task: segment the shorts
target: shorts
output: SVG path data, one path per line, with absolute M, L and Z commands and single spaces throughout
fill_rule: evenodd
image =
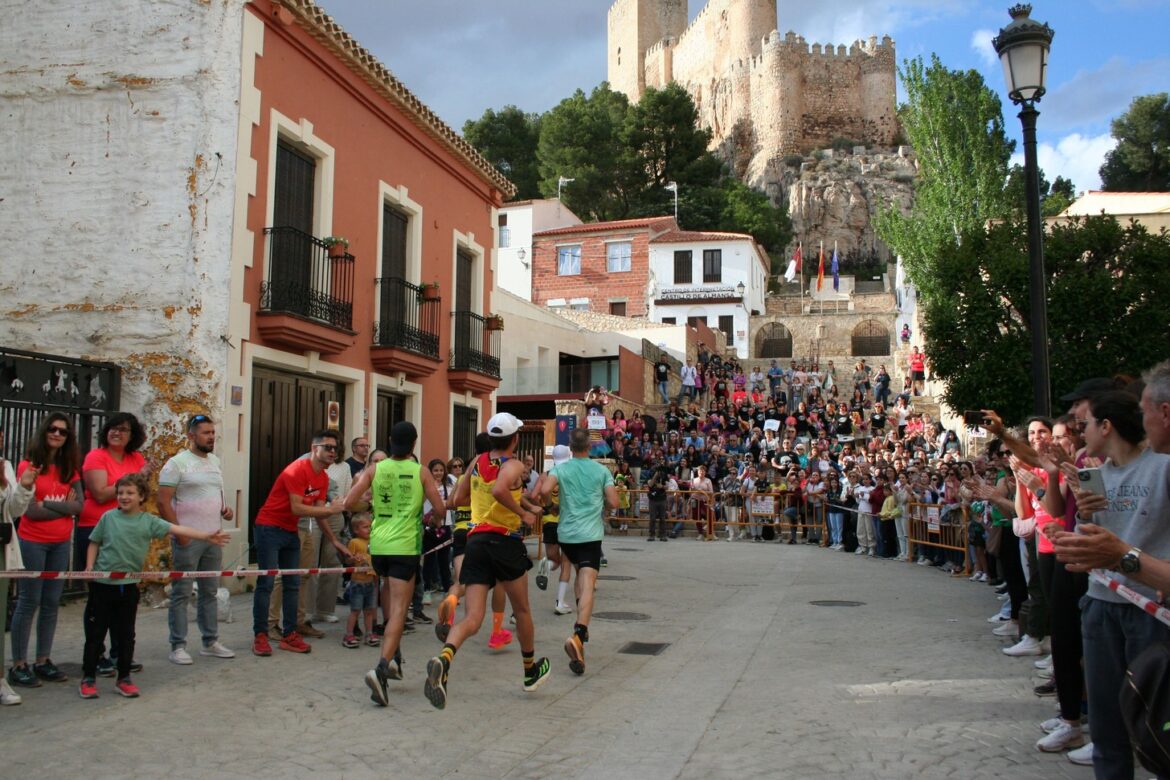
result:
M 558 544 L 558 523 L 551 523 L 547 522 L 542 525 L 542 539 L 545 545 Z
M 419 557 L 415 555 L 372 555 L 372 567 L 379 576 L 408 581 L 415 577 L 419 564 Z
M 599 571 L 602 551 L 602 540 L 574 543 L 561 543 L 561 549 L 570 563 L 581 568 L 592 568 Z
M 467 541 L 468 528 L 462 529 L 455 529 L 453 533 L 453 557 L 458 557 L 464 555 Z
M 925 371 L 911 371 L 911 377 L 912 381 L 925 381 Z
M 371 582 L 363 583 L 351 582 L 347 590 L 347 596 L 351 612 L 358 612 L 368 609 L 375 609 L 377 605 L 375 583 Z
M 491 532 L 482 532 L 468 537 L 465 554 L 460 573 L 460 583 L 464 585 L 482 585 L 493 586 L 498 582 L 511 582 L 523 576 L 533 567 L 522 539 Z

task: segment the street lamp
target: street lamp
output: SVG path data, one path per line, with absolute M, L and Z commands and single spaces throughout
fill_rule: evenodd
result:
M 744 297 L 746 289 L 745 285 L 741 280 L 736 286 L 736 290 L 738 297 L 742 300 Z
M 1040 213 L 1039 172 L 1037 161 L 1036 119 L 1039 114 L 1034 105 L 1044 96 L 1049 51 L 1054 32 L 1050 26 L 1028 18 L 1033 6 L 1019 3 L 1008 10 L 1013 20 L 993 40 L 993 45 L 1003 64 L 1010 100 L 1021 107 L 1019 115 L 1023 129 L 1030 279 L 1030 323 L 1034 401 L 1034 413 L 1046 416 L 1051 415 L 1047 327 L 1046 279 L 1043 250 L 1043 228 Z
M 677 224 L 678 218 L 678 185 L 676 181 L 672 181 L 663 187 L 668 191 L 673 192 L 674 198 L 674 217 Z
M 564 186 L 570 183 L 575 181 L 575 178 L 568 178 L 563 176 L 559 176 L 558 183 L 557 198 L 559 202 L 561 198 L 561 192 Z

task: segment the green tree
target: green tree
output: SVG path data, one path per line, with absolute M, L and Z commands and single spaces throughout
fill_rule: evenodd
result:
M 1096 216 L 1053 226 L 1045 240 L 1046 268 L 1049 277 L 1048 318 L 1052 389 L 1058 395 L 1088 376 L 1108 376 L 1118 372 L 1136 373 L 1170 356 L 1170 309 L 1163 304 L 1170 292 L 1170 233 L 1152 234 L 1138 223 L 1120 224 L 1112 217 Z M 1019 422 L 1031 413 L 1029 312 L 1029 282 L 1026 229 L 1022 221 L 1012 219 L 966 232 L 939 257 L 936 265 L 938 294 L 920 300 L 923 327 L 934 375 L 947 382 L 944 400 L 954 409 L 996 408 L 1011 422 Z
M 632 185 L 641 189 L 640 193 L 634 192 L 635 210 L 658 212 L 661 190 L 672 180 L 682 188 L 717 186 L 723 173 L 723 165 L 708 149 L 712 133 L 698 125 L 698 113 L 690 96 L 682 86 L 673 83 L 662 89 L 648 88 L 638 103 L 632 106 L 626 117 L 621 140 L 627 151 L 628 172 Z
M 1104 189 L 1108 191 L 1170 191 L 1170 94 L 1164 92 L 1135 98 L 1126 112 L 1112 121 L 1111 134 L 1117 141 L 1117 146 L 1107 154 L 1100 171 Z
M 1008 212 L 1005 188 L 1008 161 L 1014 145 L 1005 137 L 999 97 L 986 86 L 981 75 L 974 70 L 954 71 L 944 67 L 936 55 L 927 67 L 921 58 L 906 61 L 900 73 L 908 101 L 898 109 L 903 128 L 918 157 L 919 169 L 914 205 L 908 215 L 893 207 L 882 212 L 875 226 L 880 237 L 903 258 L 907 271 L 921 292 L 929 296 L 935 287 L 936 267 L 942 252 L 961 236 L 992 219 L 1003 217 Z
M 1042 216 L 1054 216 L 1061 213 L 1075 198 L 1072 181 L 1059 176 L 1050 185 L 1042 169 L 1039 174 L 1039 189 Z M 1024 166 L 1016 164 L 1011 167 L 1008 174 L 1005 197 L 1009 209 L 1020 218 L 1026 218 L 1026 191 Z
M 488 108 L 478 120 L 468 120 L 464 123 L 463 132 L 465 139 L 479 150 L 482 155 L 517 186 L 516 199 L 527 199 L 539 197 L 539 176 L 537 162 L 537 145 L 539 137 L 540 115 L 522 112 L 516 105 L 507 105 L 498 112 Z

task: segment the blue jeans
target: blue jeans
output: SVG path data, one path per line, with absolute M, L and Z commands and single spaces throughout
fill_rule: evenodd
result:
M 842 544 L 842 535 L 844 516 L 844 512 L 830 511 L 828 516 L 830 529 L 830 544 L 834 546 Z
M 1170 640 L 1170 629 L 1134 606 L 1109 602 L 1086 596 L 1080 601 L 1086 684 L 1093 749 L 1094 776 L 1099 780 L 1118 778 L 1132 779 L 1134 775 L 1133 754 L 1119 704 L 1119 693 L 1124 683 L 1127 668 L 1142 651 L 1153 644 Z
M 659 392 L 663 400 L 663 403 L 669 404 L 671 399 L 669 398 L 668 391 L 668 383 L 665 381 L 659 381 L 658 386 Z
M 185 646 L 188 629 L 188 615 L 187 604 L 194 587 L 198 586 L 197 613 L 197 623 L 202 635 L 203 646 L 209 646 L 218 640 L 218 621 L 216 595 L 219 583 L 217 578 L 201 578 L 197 580 L 182 579 L 173 581 L 168 618 L 170 633 L 170 641 L 172 649 Z M 174 569 L 178 571 L 214 571 L 222 568 L 222 548 L 204 540 L 188 540 L 184 546 L 172 541 Z
M 295 568 L 299 566 L 301 544 L 299 536 L 295 531 L 288 531 L 275 526 L 257 525 L 254 529 L 254 542 L 257 552 L 258 569 L 282 568 Z M 274 578 L 270 576 L 258 576 L 256 582 L 253 607 L 253 634 L 265 634 L 268 629 L 268 613 Z M 282 576 L 282 598 L 283 634 L 287 635 L 296 630 L 300 576 Z
M 12 658 L 14 665 L 23 665 L 28 659 L 27 652 L 34 616 L 36 617 L 36 659 L 48 658 L 51 654 L 57 621 L 60 598 L 64 587 L 64 579 L 48 580 L 27 579 L 20 581 L 18 597 L 11 624 Z M 70 542 L 44 543 L 27 541 L 21 537 L 19 544 L 25 568 L 31 571 L 68 571 Z

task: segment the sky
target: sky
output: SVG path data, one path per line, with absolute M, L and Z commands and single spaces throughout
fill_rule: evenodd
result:
M 545 112 L 579 88 L 587 92 L 606 78 L 606 23 L 609 0 L 318 0 L 319 4 L 453 128 L 460 131 L 465 121 L 510 104 L 530 112 Z M 1078 192 L 1100 187 L 1098 169 L 1113 144 L 1109 121 L 1125 111 L 1135 96 L 1170 90 L 1170 0 L 1051 0 L 1033 3 L 1032 18 L 1050 24 L 1056 32 L 1051 51 L 1047 93 L 1038 106 L 1039 163 L 1050 181 L 1059 175 L 1072 180 Z M 1023 161 L 1018 113 L 1006 96 L 1002 70 L 990 41 L 1010 19 L 1006 9 L 1016 0 L 818 0 L 814 2 L 778 1 L 778 27 L 782 33 L 791 29 L 812 42 L 844 44 L 873 35 L 890 35 L 896 42 L 898 61 L 936 53 L 949 69 L 977 69 L 1004 103 L 1005 127 L 1018 148 L 1013 163 Z M 701 10 L 706 0 L 688 0 L 691 18 Z

